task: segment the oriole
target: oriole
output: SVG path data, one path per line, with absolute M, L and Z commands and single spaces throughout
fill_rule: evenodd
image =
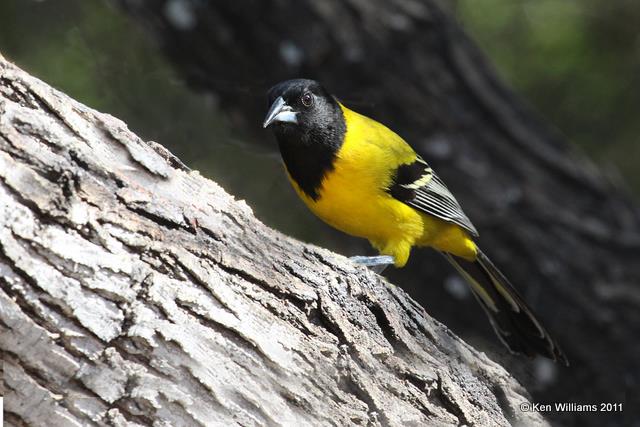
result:
M 455 198 L 429 165 L 398 135 L 380 123 L 348 109 L 314 80 L 297 79 L 281 82 L 267 92 L 270 106 L 263 127 L 271 127 L 276 137 L 288 176 L 296 192 L 313 213 L 332 226 L 348 234 L 365 238 L 385 257 L 356 257 L 358 262 L 371 265 L 390 257 L 396 267 L 402 267 L 407 263 L 412 246 L 431 247 L 442 253 L 468 282 L 473 293 L 486 312 L 498 336 L 511 351 L 532 356 L 538 354 L 568 364 L 565 355 L 515 289 L 476 244 L 477 231 Z

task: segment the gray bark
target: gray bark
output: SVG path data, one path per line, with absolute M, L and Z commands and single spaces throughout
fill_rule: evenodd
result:
M 159 144 L 142 141 L 116 118 L 89 109 L 0 58 L 0 347 L 4 367 L 5 419 L 8 425 L 60 426 L 73 425 L 472 425 L 545 424 L 539 414 L 520 412 L 519 405 L 527 400 L 527 393 L 504 369 L 460 340 L 432 318 L 404 292 L 368 270 L 356 267 L 343 257 L 294 240 L 262 225 L 244 202 L 235 200 L 215 183 L 190 170 Z
M 199 91 L 214 92 L 234 129 L 246 139 L 264 146 L 266 137 L 259 126 L 265 113 L 264 94 L 268 86 L 290 77 L 316 78 L 351 107 L 390 126 L 415 147 L 446 182 L 480 232 L 480 246 L 510 278 L 564 349 L 571 363 L 570 369 L 558 369 L 554 375 L 532 375 L 538 366 L 504 354 L 472 296 L 453 298 L 440 285 L 456 273 L 437 257 L 415 251 L 406 269 L 386 272 L 434 315 L 454 330 L 498 358 L 528 387 L 537 402 L 628 402 L 624 413 L 548 413 L 549 418 L 571 425 L 628 425 L 638 404 L 637 391 L 640 381 L 640 210 L 622 186 L 575 151 L 565 138 L 545 123 L 497 77 L 491 65 L 451 16 L 441 9 L 439 0 L 327 0 L 202 2 L 159 0 L 144 2 L 114 0 L 138 22 L 146 27 L 181 75 Z

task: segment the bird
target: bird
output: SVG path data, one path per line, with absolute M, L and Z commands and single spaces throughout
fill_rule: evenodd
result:
M 405 266 L 413 247 L 430 247 L 443 254 L 469 285 L 472 292 L 486 313 L 498 337 L 511 352 L 531 357 L 540 355 L 568 366 L 568 361 L 563 351 L 512 284 L 477 245 L 478 232 L 446 185 L 429 165 L 403 138 L 381 123 L 349 109 L 315 80 L 294 79 L 281 82 L 270 88 L 267 93 L 269 107 L 262 128 L 270 128 L 275 136 L 288 178 L 297 194 L 311 211 L 329 225 L 347 234 L 367 239 L 380 255 L 351 257 L 354 262 L 376 269 L 391 264 L 399 268 Z

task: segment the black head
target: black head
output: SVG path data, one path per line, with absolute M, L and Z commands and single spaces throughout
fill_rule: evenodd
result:
M 273 128 L 274 133 L 295 131 L 303 133 L 315 130 L 322 130 L 335 125 L 334 121 L 343 119 L 337 100 L 316 81 L 304 79 L 294 79 L 282 82 L 274 86 L 268 91 L 269 111 L 262 126 Z
M 322 179 L 326 173 L 332 169 L 336 153 L 342 144 L 346 129 L 342 111 L 336 99 L 316 81 L 304 79 L 295 79 L 282 82 L 271 88 L 268 92 L 269 109 L 263 125 L 272 129 L 278 141 L 280 150 L 290 175 L 311 198 L 317 198 Z

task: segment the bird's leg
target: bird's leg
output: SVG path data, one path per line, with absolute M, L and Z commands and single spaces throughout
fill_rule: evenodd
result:
M 395 263 L 394 257 L 386 255 L 382 255 L 378 256 L 356 256 L 350 257 L 351 261 L 359 265 L 363 265 L 369 267 L 373 271 L 379 274 L 382 273 L 387 266 Z

